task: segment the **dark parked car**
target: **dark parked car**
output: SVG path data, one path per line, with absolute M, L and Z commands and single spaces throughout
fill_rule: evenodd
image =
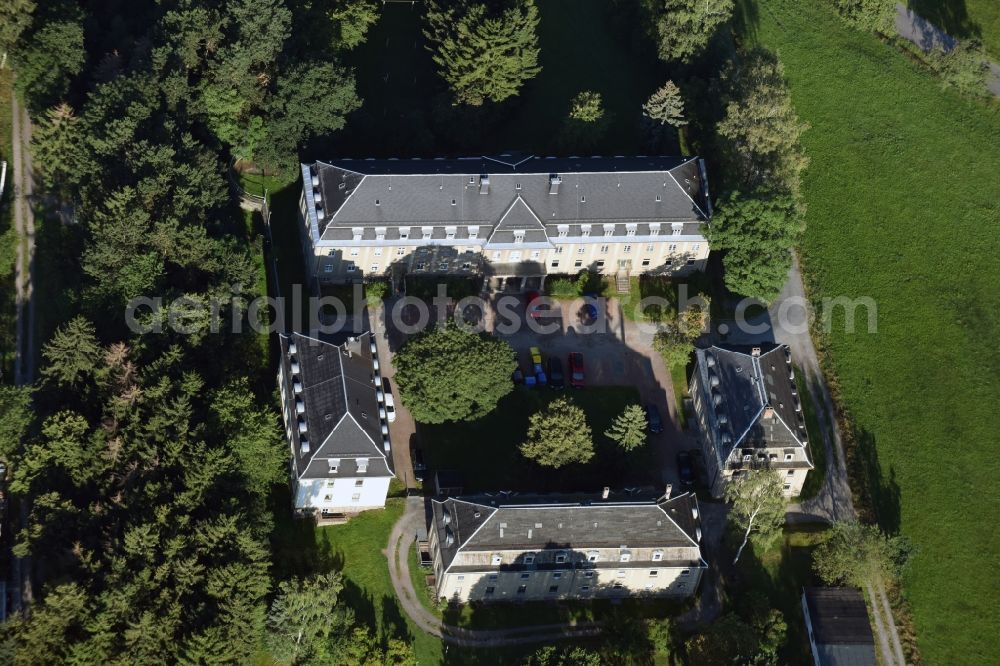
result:
M 648 427 L 651 433 L 661 433 L 663 430 L 663 423 L 660 415 L 655 405 L 650 404 L 645 407 Z
M 584 362 L 582 353 L 576 352 L 569 353 L 568 363 L 569 362 L 570 385 L 575 388 L 583 388 L 585 378 L 584 371 Z
M 597 293 L 588 293 L 584 295 L 585 300 L 583 310 L 584 315 L 587 320 L 594 321 L 599 317 L 599 311 L 597 305 L 599 302 Z
M 694 467 L 692 457 L 689 452 L 683 451 L 678 453 L 676 458 L 677 462 L 678 471 L 681 483 L 685 485 L 693 485 L 695 477 Z
M 418 447 L 411 447 L 411 460 L 413 467 L 415 480 L 422 482 L 423 480 L 426 467 L 422 453 L 422 450 Z
M 554 389 L 563 389 L 565 386 L 565 378 L 563 372 L 563 368 L 560 358 L 551 355 L 548 360 L 548 378 L 550 387 Z

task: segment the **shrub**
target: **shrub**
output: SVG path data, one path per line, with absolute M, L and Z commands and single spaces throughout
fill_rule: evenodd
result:
M 969 40 L 957 43 L 951 50 L 946 53 L 939 49 L 933 49 L 926 54 L 929 65 L 941 78 L 945 86 L 954 88 L 963 94 L 978 97 L 988 97 L 987 80 L 989 69 L 989 63 L 978 41 Z

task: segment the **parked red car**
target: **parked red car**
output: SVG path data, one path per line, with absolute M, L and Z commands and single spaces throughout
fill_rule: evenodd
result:
M 577 352 L 573 352 L 569 354 L 568 362 L 569 370 L 569 377 L 571 386 L 575 388 L 583 388 L 585 376 L 584 374 L 584 361 L 582 353 Z
M 548 302 L 540 300 L 540 294 L 536 291 L 533 290 L 526 292 L 526 311 L 528 315 L 535 319 L 541 318 L 543 312 L 547 311 L 550 308 Z

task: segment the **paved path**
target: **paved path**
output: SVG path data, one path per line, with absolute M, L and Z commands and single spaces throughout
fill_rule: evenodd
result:
M 590 622 L 541 625 L 533 625 L 493 630 L 473 630 L 446 624 L 423 606 L 413 587 L 409 566 L 409 549 L 424 518 L 423 498 L 418 497 L 408 497 L 403 515 L 390 534 L 387 552 L 391 580 L 397 597 L 404 612 L 421 630 L 452 644 L 473 647 L 492 647 L 547 642 L 569 638 L 595 637 L 601 630 L 599 624 Z
M 729 339 L 734 342 L 744 343 L 759 339 L 770 339 L 790 346 L 793 357 L 808 384 L 823 437 L 826 452 L 827 468 L 823 487 L 816 497 L 797 504 L 790 504 L 786 518 L 787 522 L 806 522 L 848 520 L 856 519 L 848 478 L 836 411 L 807 326 L 809 312 L 797 256 L 793 262 L 786 285 L 766 314 L 749 322 L 756 325 L 768 324 L 768 331 L 751 335 L 733 331 Z M 890 604 L 883 587 L 880 583 L 875 590 L 869 590 L 869 597 L 873 606 L 876 637 L 881 649 L 881 663 L 885 666 L 904 666 L 905 662 L 897 628 L 894 622 Z
M 916 45 L 926 53 L 933 48 L 938 48 L 947 52 L 956 46 L 957 40 L 935 25 L 917 14 L 901 3 L 896 3 L 896 10 L 895 27 L 900 36 Z M 987 83 L 987 87 L 994 96 L 1000 97 L 1000 65 L 994 62 L 989 62 L 990 73 Z
M 16 301 L 16 349 L 14 379 L 16 385 L 32 385 L 35 375 L 35 352 L 34 331 L 35 309 L 33 295 L 33 282 L 35 238 L 35 227 L 31 204 L 33 193 L 33 171 L 30 152 L 31 122 L 27 112 L 18 102 L 16 94 L 12 94 L 12 155 L 13 185 L 13 200 L 15 229 L 18 242 L 15 269 Z M 11 610 L 16 612 L 32 601 L 31 562 L 30 556 L 25 558 L 12 558 L 11 581 Z M 27 529 L 30 507 L 28 498 L 22 498 L 17 502 L 21 527 Z

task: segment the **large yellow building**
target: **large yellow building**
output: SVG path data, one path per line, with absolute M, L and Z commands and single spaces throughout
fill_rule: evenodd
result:
M 300 200 L 300 222 L 309 275 L 316 282 L 344 283 L 375 275 L 416 273 L 486 275 L 500 280 L 571 273 L 585 269 L 609 275 L 650 273 L 679 274 L 702 269 L 710 249 L 702 232 L 711 215 L 704 163 L 699 158 L 651 157 L 540 158 L 531 156 L 501 155 L 490 157 L 452 159 L 374 160 L 339 160 L 302 165 L 304 189 Z
M 707 566 L 700 552 L 701 524 L 697 499 L 690 493 L 671 498 L 669 487 L 662 497 L 646 497 L 642 491 L 612 494 L 607 488 L 602 496 L 523 496 L 506 494 L 433 500 L 429 537 L 437 596 L 451 601 L 508 601 L 642 597 L 685 597 L 693 595 Z

